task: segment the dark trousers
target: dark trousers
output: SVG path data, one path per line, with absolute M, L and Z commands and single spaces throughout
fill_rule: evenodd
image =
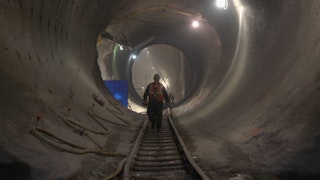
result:
M 163 103 L 155 102 L 151 103 L 149 103 L 148 106 L 148 111 L 147 113 L 152 124 L 152 128 L 154 128 L 156 124 L 156 128 L 159 129 L 161 128 L 162 119 Z

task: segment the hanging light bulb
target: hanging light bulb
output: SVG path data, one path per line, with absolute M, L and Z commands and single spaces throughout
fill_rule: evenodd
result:
M 119 44 L 119 46 L 120 50 L 124 50 L 123 46 Z
M 193 20 L 192 25 L 192 27 L 196 28 L 199 27 L 199 21 L 195 20 Z

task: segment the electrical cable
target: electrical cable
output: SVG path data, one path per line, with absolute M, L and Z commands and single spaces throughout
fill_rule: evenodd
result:
M 101 155 L 117 157 L 119 156 L 123 156 L 125 157 L 126 155 L 109 151 L 101 149 L 91 149 L 87 148 L 83 149 L 74 149 L 76 148 L 71 149 L 66 147 L 64 147 L 58 144 L 51 141 L 50 141 L 42 136 L 36 130 L 32 129 L 31 128 L 30 133 L 37 138 L 42 142 L 45 142 L 46 144 L 56 148 L 63 151 L 68 152 L 75 154 L 83 154 L 92 153 Z M 69 142 L 65 144 L 72 144 L 73 147 L 75 147 L 78 146 L 73 144 Z
M 96 122 L 98 121 L 97 118 L 109 123 L 123 127 L 129 127 L 129 125 L 126 125 L 111 121 L 101 117 L 93 113 L 89 112 L 88 111 L 89 116 L 93 118 Z
M 130 123 L 129 123 L 125 120 L 123 119 L 125 118 L 123 118 L 118 115 L 113 111 L 107 108 L 106 107 L 107 110 L 119 119 L 123 122 L 128 125 L 130 125 Z
M 63 121 L 66 124 L 70 127 L 76 130 L 77 131 L 79 131 L 78 128 L 79 127 L 93 133 L 97 134 L 104 135 L 108 134 L 108 129 L 106 127 L 102 125 L 102 128 L 107 132 L 102 132 L 96 131 L 92 129 L 88 128 L 83 125 L 81 125 L 64 117 L 63 116 L 59 116 Z M 100 125 L 102 124 L 97 123 Z
M 85 149 L 87 148 L 77 145 L 73 144 L 53 134 L 41 128 L 37 127 L 36 126 L 36 130 L 48 136 L 48 137 L 53 139 L 53 140 L 55 139 L 72 147 L 80 149 Z
M 38 127 L 38 123 L 41 117 L 38 117 L 35 129 L 30 129 L 30 134 L 38 138 L 41 143 L 42 144 L 50 149 L 53 148 L 58 150 L 75 154 L 82 154 L 91 153 L 108 156 L 117 157 L 124 157 L 128 156 L 127 155 L 110 151 L 104 149 L 90 136 L 84 131 L 86 130 L 96 134 L 100 134 L 103 135 L 108 134 L 108 129 L 100 122 L 95 118 L 98 118 L 104 121 L 115 124 L 120 126 L 129 127 L 128 125 L 119 124 L 105 119 L 95 114 L 88 112 L 89 116 L 93 118 L 96 123 L 103 127 L 106 132 L 99 132 L 84 126 L 68 119 L 67 117 L 59 116 L 63 121 L 66 125 L 75 131 L 82 136 L 83 134 L 90 139 L 95 145 L 99 147 L 99 149 L 92 149 L 77 145 L 67 141 L 53 134 L 42 128 Z M 119 175 L 127 159 L 125 158 L 120 161 L 116 170 L 111 174 L 104 178 L 104 180 L 110 180 Z M 62 144 L 69 146 L 69 148 L 62 145 Z M 122 111 L 117 108 L 120 112 Z
M 123 115 L 124 114 L 122 110 L 118 107 L 118 104 L 110 100 L 109 99 L 109 103 L 119 111 L 119 113 L 116 112 L 116 111 L 109 109 L 108 110 L 120 115 Z
M 81 136 L 85 136 L 86 137 L 94 144 L 99 148 L 101 149 L 102 148 L 97 141 L 88 134 L 85 130 L 86 130 L 93 133 L 103 135 L 109 134 L 108 133 L 108 129 L 100 123 L 97 123 L 104 128 L 106 132 L 99 132 L 88 128 L 75 122 L 61 116 L 60 116 L 65 124 L 71 128 L 75 132 Z

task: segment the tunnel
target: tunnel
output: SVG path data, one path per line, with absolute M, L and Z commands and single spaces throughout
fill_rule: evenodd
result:
M 153 73 L 159 73 L 175 99 L 171 109 L 173 121 L 193 158 L 210 179 L 320 179 L 320 171 L 320 2 L 316 0 L 303 1 L 277 0 L 160 0 L 94 0 L 49 0 L 2 0 L 0 8 L 0 80 L 1 84 L 0 179 L 102 179 L 112 173 L 118 164 L 129 152 L 142 123 L 146 119 L 145 110 L 141 103 L 141 94 L 147 83 L 152 80 Z M 127 81 L 129 107 L 122 106 L 105 85 L 107 80 L 123 80 Z M 194 20 L 198 26 L 191 27 Z

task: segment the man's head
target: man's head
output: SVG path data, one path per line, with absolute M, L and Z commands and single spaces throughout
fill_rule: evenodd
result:
M 159 82 L 160 78 L 159 74 L 155 74 L 153 79 L 154 79 L 155 82 Z

